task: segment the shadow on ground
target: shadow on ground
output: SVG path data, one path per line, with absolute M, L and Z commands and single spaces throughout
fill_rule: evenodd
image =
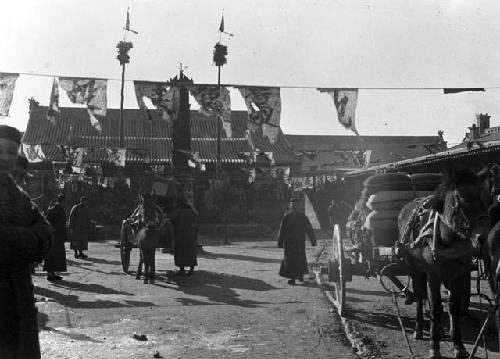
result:
M 261 280 L 241 276 L 218 273 L 200 270 L 195 272 L 193 276 L 185 275 L 177 275 L 176 272 L 167 271 L 166 275 L 157 275 L 157 285 L 164 286 L 166 283 L 170 288 L 175 287 L 185 294 L 193 296 L 206 298 L 207 301 L 203 301 L 197 298 L 178 298 L 177 300 L 184 305 L 194 305 L 223 304 L 254 308 L 272 303 L 248 299 L 242 299 L 235 289 L 240 289 L 259 292 L 279 289 Z
M 217 253 L 209 252 L 205 250 L 197 255 L 202 258 L 213 259 L 226 259 L 235 260 L 248 261 L 260 263 L 280 263 L 281 261 L 280 259 L 266 258 L 251 256 L 237 254 L 221 253 Z

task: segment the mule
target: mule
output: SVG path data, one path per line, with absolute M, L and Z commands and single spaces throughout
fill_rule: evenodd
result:
M 450 336 L 452 340 L 456 359 L 467 358 L 468 355 L 463 344 L 460 326 L 461 315 L 466 309 L 470 294 L 470 275 L 473 255 L 479 254 L 480 244 L 485 241 L 489 230 L 488 203 L 488 192 L 482 184 L 480 177 L 467 169 L 446 174 L 442 183 L 428 202 L 430 210 L 426 212 L 432 219 L 414 220 L 422 201 L 415 200 L 406 205 L 401 211 L 398 220 L 400 236 L 404 235 L 409 226 L 414 225 L 416 233 L 425 226 L 431 234 L 417 245 L 405 247 L 404 261 L 413 280 L 417 309 L 415 336 L 418 340 L 423 338 L 423 301 L 427 295 L 429 301 L 431 322 L 429 358 L 440 358 L 440 321 L 443 310 L 441 302 L 441 285 L 443 284 L 449 291 Z
M 142 273 L 142 267 L 144 263 L 144 284 L 155 284 L 155 259 L 156 249 L 162 241 L 166 241 L 171 250 L 173 249 L 174 237 L 172 225 L 169 218 L 166 215 L 156 204 L 152 196 L 143 196 L 141 214 L 145 225 L 137 231 L 136 237 L 140 253 L 140 257 L 136 277 L 136 279 L 141 279 Z

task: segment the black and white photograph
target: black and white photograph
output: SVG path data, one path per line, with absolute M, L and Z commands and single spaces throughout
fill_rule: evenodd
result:
M 394 1 L 390 0 L 19 0 L 1 2 L 0 86 L 0 359 L 79 359 L 137 358 L 202 359 L 241 358 L 345 359 L 402 358 L 500 358 L 500 50 L 500 4 L 493 0 Z

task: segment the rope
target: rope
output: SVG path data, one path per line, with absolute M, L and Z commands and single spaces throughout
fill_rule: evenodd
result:
M 404 338 L 411 357 L 412 359 L 416 358 L 411 347 L 410 343 L 405 330 L 404 325 L 402 321 L 398 304 L 397 295 L 398 294 L 394 291 L 392 292 L 393 296 L 393 302 L 395 305 L 397 317 L 400 326 L 403 333 Z

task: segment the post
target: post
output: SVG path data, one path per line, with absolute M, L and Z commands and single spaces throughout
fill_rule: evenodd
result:
M 221 159 L 220 161 L 221 149 L 221 120 L 217 113 L 216 112 L 215 118 L 216 116 L 217 126 L 217 137 L 216 158 L 216 169 L 215 167 L 216 180 L 218 181 L 220 177 L 220 165 Z M 221 70 L 221 66 L 218 66 L 218 84 L 219 98 L 220 96 L 220 91 L 221 89 L 220 84 Z
M 119 133 L 119 147 L 122 148 L 124 147 L 124 133 L 123 114 L 124 94 L 124 90 L 125 70 L 125 63 L 122 64 L 121 86 L 121 90 L 120 95 L 121 95 L 120 100 L 120 112 Z
M 122 148 L 124 147 L 124 136 L 123 115 L 124 91 L 125 69 L 125 64 L 130 62 L 130 57 L 127 52 L 133 47 L 133 43 L 125 41 L 120 41 L 117 45 L 118 53 L 117 58 L 122 66 L 121 87 L 120 110 L 119 135 L 119 147 Z

